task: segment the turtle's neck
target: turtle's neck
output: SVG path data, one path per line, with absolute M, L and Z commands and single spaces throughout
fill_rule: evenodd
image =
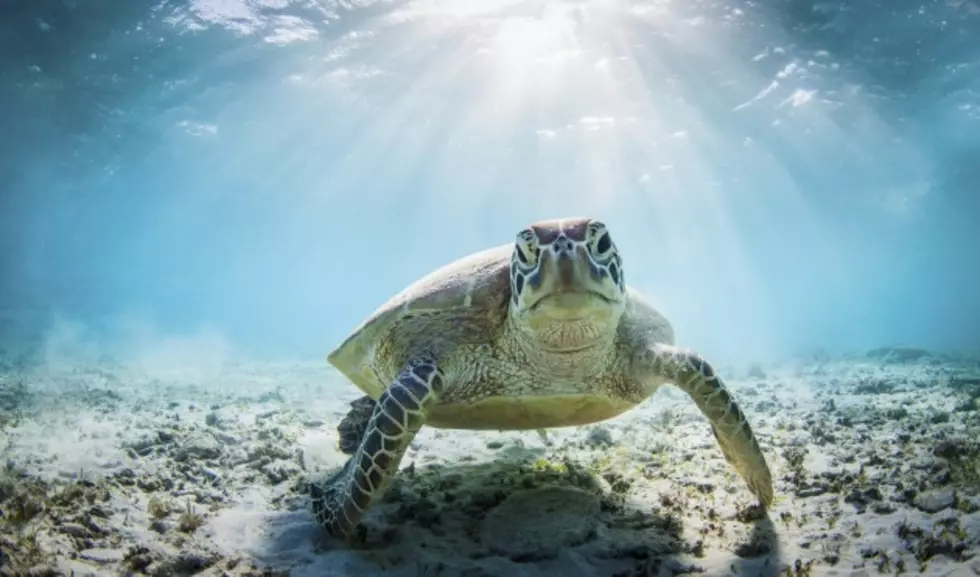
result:
M 504 338 L 508 344 L 507 348 L 517 361 L 526 366 L 529 371 L 538 371 L 554 379 L 566 379 L 577 381 L 593 379 L 605 370 L 614 351 L 616 330 L 581 321 L 557 321 L 543 329 L 533 330 L 518 325 L 513 319 L 509 319 Z

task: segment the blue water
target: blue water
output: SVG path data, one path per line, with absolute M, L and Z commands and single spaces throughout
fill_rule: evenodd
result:
M 0 5 L 0 267 L 0 305 L 8 320 L 45 332 L 70 330 L 78 342 L 124 343 L 135 334 L 222 344 L 251 355 L 322 356 L 388 297 L 433 268 L 473 251 L 511 241 L 520 227 L 540 218 L 587 215 L 605 220 L 622 252 L 628 281 L 650 297 L 674 323 L 679 341 L 720 362 L 780 357 L 821 348 L 833 353 L 901 342 L 952 351 L 980 348 L 980 14 L 977 0 L 844 2 L 516 1 L 154 0 L 4 0 Z

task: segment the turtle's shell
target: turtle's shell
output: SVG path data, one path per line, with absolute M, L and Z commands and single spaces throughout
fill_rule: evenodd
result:
M 452 363 L 444 355 L 462 344 L 493 344 L 506 320 L 510 295 L 509 265 L 513 244 L 506 244 L 466 256 L 434 271 L 409 286 L 382 305 L 344 340 L 328 357 L 328 361 L 372 398 L 377 398 L 408 361 L 424 354 Z

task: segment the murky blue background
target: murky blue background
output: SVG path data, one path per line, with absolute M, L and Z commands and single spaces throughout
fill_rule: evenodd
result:
M 831 352 L 894 343 L 976 350 L 980 342 L 980 7 L 976 0 L 858 2 L 512 1 L 3 0 L 0 4 L 0 268 L 0 295 L 6 318 L 47 330 L 70 325 L 78 342 L 126 343 L 133 335 L 194 336 L 257 356 L 321 356 L 388 297 L 436 266 L 485 247 L 510 242 L 519 227 L 540 218 L 587 214 L 605 220 L 624 254 L 626 276 L 673 320 L 681 343 L 716 359 L 770 358 L 821 347 Z

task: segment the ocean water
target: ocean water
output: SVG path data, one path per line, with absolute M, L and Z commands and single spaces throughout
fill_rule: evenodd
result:
M 0 449 L 7 465 L 0 479 L 0 574 L 590 575 L 723 574 L 980 574 L 980 445 L 980 36 L 980 3 L 974 0 L 864 2 L 607 0 L 0 0 Z M 412 444 L 394 485 L 367 519 L 356 544 L 332 541 L 314 522 L 307 481 L 336 474 L 348 459 L 338 448 L 338 426 L 361 393 L 324 358 L 382 303 L 428 272 L 478 250 L 513 242 L 518 231 L 539 220 L 579 216 L 605 222 L 622 256 L 623 275 L 672 323 L 679 345 L 709 360 L 747 417 L 771 470 L 777 500 L 765 517 L 752 512 L 752 494 L 719 450 L 705 415 L 678 387 L 665 387 L 635 409 L 600 424 L 536 432 L 422 430 Z

